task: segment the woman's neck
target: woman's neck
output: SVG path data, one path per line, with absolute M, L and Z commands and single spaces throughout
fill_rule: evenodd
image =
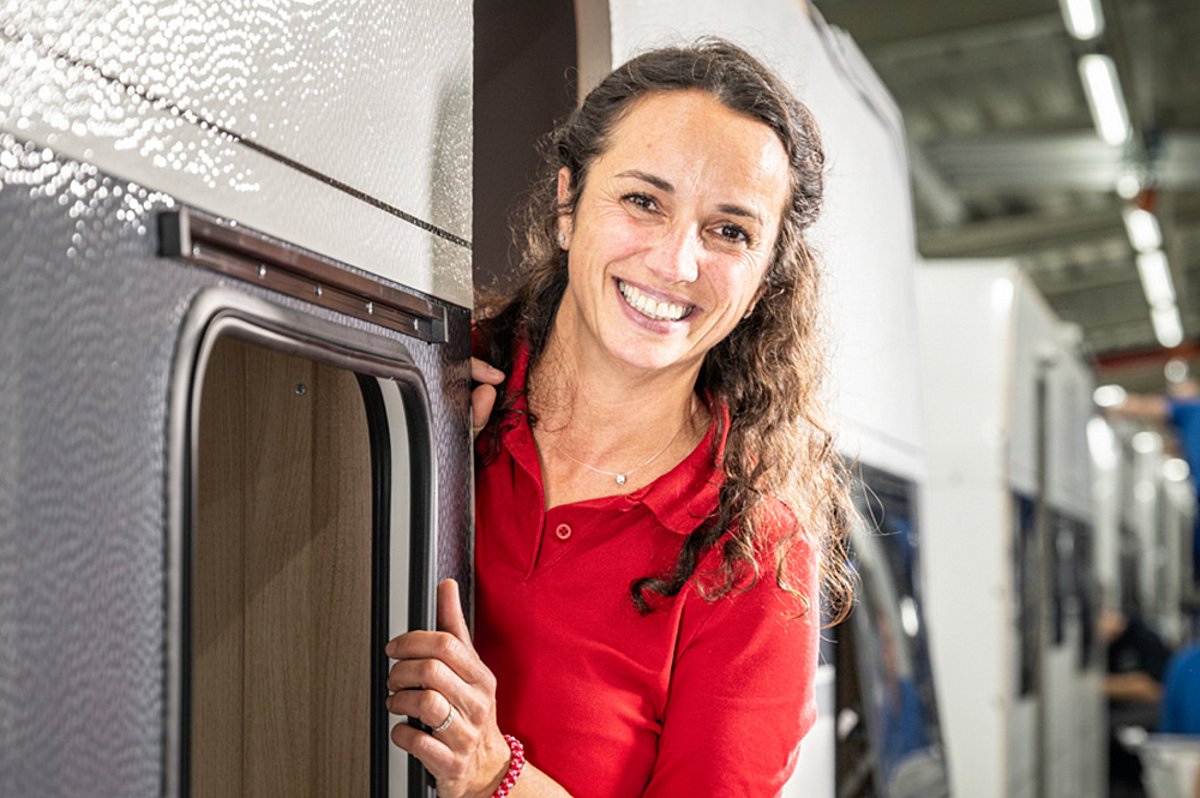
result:
M 528 406 L 537 419 L 533 434 L 539 446 L 548 507 L 639 488 L 673 467 L 697 445 L 709 423 L 707 409 L 695 397 L 695 381 L 699 369 L 669 369 L 648 373 L 616 361 L 602 352 L 590 352 L 587 336 L 578 336 L 556 323 L 541 357 L 527 377 Z
M 612 360 L 601 353 L 590 353 L 582 339 L 556 327 L 550 335 L 546 348 L 527 379 L 531 410 L 537 417 L 539 427 L 587 444 L 596 454 L 602 454 L 606 443 L 631 439 L 644 448 L 652 448 L 655 441 L 661 446 L 680 425 L 693 414 L 695 385 L 699 368 L 672 369 L 649 373 Z

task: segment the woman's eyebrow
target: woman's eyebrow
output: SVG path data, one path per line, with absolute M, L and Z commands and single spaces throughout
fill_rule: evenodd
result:
M 762 217 L 756 212 L 739 205 L 727 204 L 722 204 L 717 207 L 722 213 L 749 218 L 760 224 L 762 223 Z
M 618 174 L 618 177 L 630 177 L 644 181 L 661 190 L 669 194 L 673 194 L 675 190 L 673 184 L 663 178 L 638 170 L 627 170 Z
M 643 181 L 668 194 L 674 194 L 675 189 L 672 183 L 658 176 L 635 169 L 619 172 L 617 177 L 629 177 Z M 749 218 L 761 224 L 762 220 L 760 214 L 743 206 L 734 204 L 720 204 L 717 209 L 724 213 Z

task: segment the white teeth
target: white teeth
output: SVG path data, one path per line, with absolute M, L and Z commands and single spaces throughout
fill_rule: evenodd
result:
M 648 296 L 636 288 L 618 279 L 618 286 L 621 293 L 629 305 L 648 317 L 657 320 L 678 321 L 690 314 L 694 306 L 685 306 L 656 300 Z

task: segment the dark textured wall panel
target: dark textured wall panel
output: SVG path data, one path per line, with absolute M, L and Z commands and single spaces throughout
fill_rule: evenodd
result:
M 449 347 L 429 345 L 156 255 L 154 213 L 175 204 L 173 199 L 2 134 L 0 141 L 0 640 L 0 796 L 147 796 L 161 793 L 164 737 L 167 481 L 168 392 L 181 323 L 195 294 L 208 285 L 226 284 L 282 305 L 386 338 L 405 346 L 426 376 L 434 418 L 439 470 L 439 573 L 466 578 L 469 519 L 468 369 Z

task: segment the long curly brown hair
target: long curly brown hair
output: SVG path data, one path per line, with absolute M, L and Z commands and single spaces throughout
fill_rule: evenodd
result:
M 658 49 L 637 56 L 607 76 L 541 144 L 547 170 L 532 188 L 524 209 L 522 258 L 517 287 L 504 298 L 479 298 L 479 332 L 492 364 L 509 373 L 515 340 L 519 336 L 528 343 L 531 371 L 545 350 L 568 279 L 567 253 L 556 244 L 558 217 L 574 213 L 593 162 L 605 149 L 611 132 L 635 100 L 648 94 L 682 90 L 704 90 L 727 107 L 771 127 L 782 143 L 790 163 L 790 194 L 761 294 L 753 312 L 706 355 L 695 389 L 728 407 L 730 422 L 722 466 L 725 478 L 715 513 L 686 538 L 671 572 L 638 578 L 631 586 L 632 599 L 641 612 L 650 612 L 652 596 L 674 597 L 694 575 L 703 555 L 720 542 L 723 552 L 717 580 L 706 580 L 702 593 L 714 600 L 758 578 L 762 562 L 773 563 L 776 583 L 808 607 L 812 603 L 797 583 L 797 543 L 806 542 L 820 553 L 819 570 L 827 619 L 836 624 L 847 614 L 854 589 L 844 547 L 854 512 L 848 493 L 847 473 L 826 423 L 819 390 L 826 372 L 819 323 L 819 268 L 803 237 L 818 215 L 823 195 L 824 153 L 812 115 L 771 71 L 742 49 L 721 39 L 703 39 L 690 46 Z M 793 511 L 796 521 L 780 534 L 778 512 L 767 522 L 763 517 L 777 500 Z M 556 175 L 564 165 L 571 172 L 571 193 L 564 203 L 558 202 Z M 488 427 L 497 426 L 513 406 L 507 399 L 492 414 Z

